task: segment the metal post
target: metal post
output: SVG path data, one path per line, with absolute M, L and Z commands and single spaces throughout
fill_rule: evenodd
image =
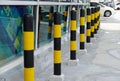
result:
M 48 33 L 48 39 L 51 39 L 52 35 L 52 29 L 53 21 L 53 17 L 54 7 L 52 5 L 50 8 L 49 16 L 49 20 Z
M 90 27 L 91 25 L 91 12 L 90 8 L 87 8 L 87 32 L 86 30 L 87 34 L 86 41 L 88 43 L 90 43 L 91 31 Z
M 39 48 L 40 36 L 40 27 L 41 15 L 41 7 L 39 7 L 39 13 L 38 26 L 38 31 L 37 44 L 38 49 Z
M 29 14 L 25 14 L 24 17 L 24 81 L 34 81 L 34 38 L 33 23 L 33 19 L 32 15 Z
M 38 39 L 37 41 L 38 37 L 38 25 L 39 21 L 38 23 L 39 19 L 39 5 L 37 5 L 36 8 L 36 27 L 35 31 L 36 29 L 35 34 L 35 49 L 37 49 L 38 45 Z M 39 0 L 36 1 L 39 2 Z

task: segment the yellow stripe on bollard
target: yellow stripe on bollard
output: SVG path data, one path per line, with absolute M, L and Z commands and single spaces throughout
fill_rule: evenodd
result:
M 52 20 L 53 16 L 53 13 L 49 13 L 49 20 Z
M 48 28 L 48 33 L 51 33 L 52 30 L 50 26 Z
M 24 76 L 27 76 L 25 77 L 24 77 L 24 81 L 34 81 L 34 68 L 24 68 Z
M 85 35 L 86 34 L 80 34 L 80 42 L 85 42 L 85 37 L 84 39 Z
M 76 51 L 77 47 L 76 46 L 76 41 L 70 41 L 70 50 L 72 51 Z
M 87 29 L 87 36 L 91 36 L 91 29 Z
M 54 25 L 54 30 L 57 30 L 55 31 L 54 32 L 54 38 L 60 38 L 61 36 L 61 25 Z
M 83 26 L 85 25 L 85 17 L 80 17 L 80 25 Z
M 72 31 L 76 31 L 76 20 L 71 20 L 71 29 Z
M 56 64 L 57 63 L 61 63 L 61 50 L 57 51 L 59 50 L 54 50 L 54 63 Z
M 24 32 L 24 50 L 33 50 L 34 48 L 34 32 Z M 27 44 L 27 45 L 26 46 L 26 44 Z

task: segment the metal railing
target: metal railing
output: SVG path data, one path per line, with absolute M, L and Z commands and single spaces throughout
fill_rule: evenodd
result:
M 32 5 L 34 6 L 37 5 L 35 6 L 40 5 L 89 5 L 89 3 L 81 3 L 71 2 L 73 3 L 69 2 L 57 2 L 43 1 L 0 1 L 0 5 L 29 5 L 33 6 Z

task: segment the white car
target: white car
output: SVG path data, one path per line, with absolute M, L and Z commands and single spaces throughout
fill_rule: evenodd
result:
M 120 10 L 120 3 L 117 3 L 115 6 L 115 8 L 116 10 Z
M 90 6 L 95 6 L 93 7 L 97 6 L 95 7 L 100 6 L 101 16 L 108 17 L 109 17 L 115 13 L 114 9 L 105 5 L 104 5 L 100 3 L 94 2 L 90 2 Z

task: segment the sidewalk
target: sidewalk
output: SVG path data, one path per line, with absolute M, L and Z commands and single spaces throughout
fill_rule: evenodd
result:
M 101 29 L 99 30 L 98 35 L 97 34 L 93 40 L 92 38 L 92 45 L 88 45 L 86 46 L 87 52 L 87 54 L 80 54 L 79 61 L 79 65 L 77 66 L 67 66 L 66 63 L 69 59 L 69 42 L 66 37 L 62 38 L 62 58 L 63 56 L 62 63 L 62 74 L 64 74 L 65 81 L 120 81 L 120 49 L 120 30 L 115 30 L 113 29 L 109 30 L 109 28 L 113 28 L 112 24 L 108 26 L 107 27 L 108 23 L 101 24 Z M 52 75 L 53 69 L 53 54 L 52 47 L 51 47 L 46 51 L 36 57 L 35 58 L 35 74 L 36 80 L 34 81 L 46 81 Z M 4 78 L 4 76 L 7 78 L 6 81 L 24 81 L 23 78 L 23 69 L 20 68 L 23 68 L 22 64 L 21 64 L 13 70 L 9 72 L 8 73 L 7 75 L 3 75 Z M 120 24 L 118 23 L 117 25 L 119 29 Z M 41 58 L 43 54 L 44 56 L 45 54 L 44 58 Z M 77 40 L 78 42 L 79 45 L 79 40 Z M 79 46 L 78 44 L 78 48 L 79 50 Z M 79 39 L 78 37 L 77 39 Z M 45 67 L 42 67 L 43 66 Z

